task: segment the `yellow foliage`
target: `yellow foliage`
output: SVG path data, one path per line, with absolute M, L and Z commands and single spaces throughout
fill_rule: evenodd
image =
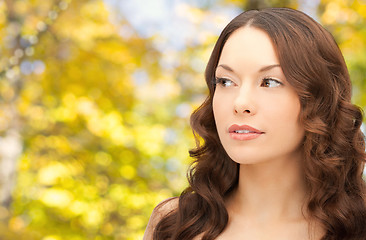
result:
M 72 213 L 74 216 L 80 215 L 89 210 L 89 205 L 83 201 L 75 200 L 70 204 L 68 208 Z
M 45 189 L 41 192 L 40 196 L 40 200 L 46 205 L 50 207 L 63 208 L 67 207 L 72 201 L 73 197 L 74 198 L 72 194 L 68 191 L 64 189 L 51 188 L 49 189 Z
M 131 228 L 132 229 L 137 229 L 135 230 L 143 228 L 145 224 L 144 220 L 146 220 L 141 216 L 131 216 L 131 217 L 127 219 L 126 223 L 127 227 Z
M 23 219 L 20 217 L 12 217 L 9 221 L 8 225 L 10 229 L 16 232 L 19 231 L 25 227 L 25 223 Z
M 107 38 L 115 35 L 116 29 L 108 20 L 108 13 L 102 1 L 91 1 L 91 2 L 83 4 L 78 14 L 73 16 L 69 13 L 65 13 L 65 15 L 75 21 L 74 22 L 73 27 L 69 27 L 69 22 L 67 21 L 56 23 L 60 26 L 57 29 L 61 35 L 67 38 L 71 38 L 79 43 L 80 48 L 87 50 L 93 48 L 96 44 L 96 40 L 100 38 Z
M 44 237 L 40 240 L 61 240 L 62 238 L 60 236 L 54 235 L 49 235 Z
M 163 137 L 165 132 L 165 128 L 162 126 L 158 124 L 154 125 L 149 125 L 151 126 L 145 125 L 137 126 L 134 130 L 134 134 L 137 148 L 140 149 L 150 156 L 156 156 L 160 154 L 162 150 L 163 144 Z
M 122 177 L 130 180 L 133 179 L 136 175 L 136 169 L 130 165 L 123 165 L 122 167 L 121 165 L 120 172 Z
M 121 202 L 128 194 L 128 188 L 122 185 L 116 184 L 112 184 L 111 186 L 110 184 L 108 196 L 113 200 L 119 202 Z
M 100 151 L 95 154 L 95 161 L 100 165 L 105 166 L 109 166 L 112 161 L 112 159 L 111 155 L 105 152 L 101 151 Z
M 71 174 L 70 169 L 69 169 L 64 165 L 60 163 L 54 163 L 40 169 L 38 173 L 38 182 L 45 185 L 51 185 L 56 184 L 59 179 L 65 177 L 70 176 Z
M 91 207 L 87 210 L 89 211 L 84 211 L 82 215 L 82 223 L 87 227 L 96 227 L 100 225 L 104 219 L 103 218 L 103 212 L 99 209 L 97 205 L 95 206 L 88 206 Z

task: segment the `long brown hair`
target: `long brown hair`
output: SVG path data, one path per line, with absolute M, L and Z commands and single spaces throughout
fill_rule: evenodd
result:
M 236 29 L 246 26 L 251 26 L 265 31 L 273 41 L 280 63 L 286 78 L 298 93 L 301 105 L 300 120 L 305 129 L 303 165 L 308 188 L 306 208 L 311 217 L 321 224 L 325 231 L 322 240 L 360 240 L 366 238 L 366 224 L 365 183 L 362 178 L 362 173 L 365 162 L 365 146 L 364 137 L 360 129 L 362 121 L 362 111 L 351 103 L 351 84 L 349 74 L 343 57 L 332 35 L 313 19 L 300 11 L 284 8 L 267 8 L 269 9 L 247 11 L 239 15 L 228 24 L 219 36 L 208 63 L 205 74 L 206 83 L 209 89 L 209 95 L 205 101 L 191 116 L 191 125 L 196 138 L 197 146 L 189 152 L 195 160 L 188 171 L 189 188 L 185 189 L 179 198 L 179 206 L 159 221 L 154 233 L 154 239 L 192 239 L 203 232 L 203 240 L 215 239 L 225 228 L 228 222 L 228 214 L 223 201 L 238 184 L 238 164 L 231 160 L 221 145 L 215 124 L 212 107 L 212 101 L 215 89 L 213 80 L 222 49 L 226 41 Z

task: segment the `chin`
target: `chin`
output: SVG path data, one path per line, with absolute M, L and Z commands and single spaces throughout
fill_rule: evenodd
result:
M 232 161 L 233 161 L 239 164 L 244 164 L 248 165 L 251 164 L 255 164 L 265 162 L 270 160 L 267 158 L 258 158 L 258 156 L 250 156 L 246 155 L 246 157 L 243 157 L 243 154 L 239 156 L 235 154 L 228 154 Z

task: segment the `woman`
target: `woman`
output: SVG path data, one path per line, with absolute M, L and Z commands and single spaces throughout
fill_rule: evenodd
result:
M 283 8 L 247 11 L 234 18 L 221 33 L 207 65 L 205 76 L 209 92 L 207 99 L 191 116 L 191 124 L 197 139 L 197 147 L 189 152 L 196 159 L 188 174 L 189 186 L 179 197 L 164 201 L 155 208 L 143 239 L 236 239 L 307 240 L 366 239 L 366 224 L 365 183 L 361 177 L 365 161 L 365 143 L 360 127 L 362 120 L 362 114 L 359 108 L 351 104 L 351 84 L 347 68 L 342 55 L 331 34 L 312 19 L 300 11 Z M 201 144 L 198 135 L 204 139 Z

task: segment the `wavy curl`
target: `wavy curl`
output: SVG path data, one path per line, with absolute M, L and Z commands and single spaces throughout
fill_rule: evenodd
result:
M 213 115 L 212 102 L 215 86 L 213 82 L 216 67 L 223 47 L 226 41 L 235 30 L 248 25 L 265 31 L 272 40 L 282 68 L 286 78 L 297 92 L 301 103 L 300 120 L 305 128 L 303 168 L 308 188 L 306 207 L 311 218 L 322 224 L 325 233 L 321 240 L 364 240 L 366 235 L 366 188 L 362 176 L 366 158 L 364 137 L 360 129 L 363 116 L 361 109 L 351 103 L 351 82 L 344 59 L 332 35 L 319 24 L 304 13 L 296 10 L 284 8 L 271 8 L 267 9 L 246 11 L 235 18 L 225 27 L 216 43 L 206 68 L 205 77 L 209 92 L 207 99 L 191 116 L 191 124 L 196 140 L 196 148 L 190 151 L 190 156 L 195 159 L 188 172 L 189 187 L 183 191 L 179 199 L 179 207 L 161 219 L 154 232 L 154 240 L 169 239 L 182 240 L 192 239 L 201 234 L 203 240 L 215 239 L 225 228 L 228 222 L 228 214 L 223 201 L 238 184 L 238 164 L 231 160 L 221 145 L 217 132 Z M 201 144 L 199 137 L 204 140 Z

